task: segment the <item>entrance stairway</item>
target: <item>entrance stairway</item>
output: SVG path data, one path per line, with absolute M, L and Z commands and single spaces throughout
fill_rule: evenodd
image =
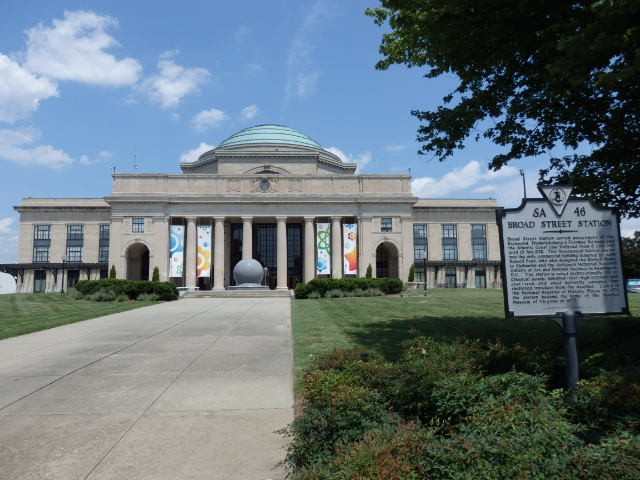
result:
M 181 294 L 180 298 L 263 298 L 286 297 L 290 297 L 294 295 L 292 290 L 249 290 L 232 290 L 216 291 L 212 290 L 196 291 L 188 291 Z

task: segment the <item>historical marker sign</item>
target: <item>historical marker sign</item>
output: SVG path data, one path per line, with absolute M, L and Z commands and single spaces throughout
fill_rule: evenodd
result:
M 557 186 L 547 186 L 539 188 L 547 199 L 526 199 L 518 209 L 498 209 L 497 216 L 502 253 L 502 268 L 505 296 L 505 310 L 508 316 L 551 316 L 568 309 L 585 314 L 628 313 L 628 306 L 621 265 L 619 222 L 617 214 L 611 209 L 597 208 L 587 200 L 570 198 L 571 187 Z

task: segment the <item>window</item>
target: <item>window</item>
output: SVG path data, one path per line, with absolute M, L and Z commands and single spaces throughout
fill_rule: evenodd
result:
M 132 233 L 144 233 L 144 218 L 140 217 L 136 217 L 132 218 Z
M 427 224 L 414 224 L 413 228 L 414 250 L 414 260 L 420 260 L 428 258 L 427 231 Z
M 39 240 L 50 240 L 50 225 L 35 225 L 34 228 L 34 239 Z
M 392 232 L 392 218 L 388 217 L 385 217 L 381 218 L 381 232 Z
M 83 225 L 67 225 L 67 242 L 72 241 L 83 240 Z
M 419 265 L 420 264 L 416 264 L 414 272 L 414 281 L 418 283 L 424 283 L 426 280 L 424 267 Z
M 99 239 L 99 243 L 98 262 L 108 262 L 109 256 L 109 243 L 110 225 L 106 224 L 107 225 L 100 225 Z
M 66 252 L 67 259 L 65 260 L 68 262 L 82 262 L 82 259 L 83 247 L 79 246 L 68 246 Z
M 487 225 L 481 224 L 471 224 L 472 248 L 472 254 L 474 260 L 486 260 L 487 258 L 486 226 Z
M 49 252 L 51 240 L 50 239 L 50 225 L 35 225 L 34 228 L 33 257 L 33 262 L 49 262 Z
M 486 288 L 486 271 L 483 267 L 482 269 L 476 269 L 475 272 L 475 287 L 478 288 Z
M 45 292 L 46 290 L 46 270 L 34 270 L 34 287 L 33 291 L 36 293 Z
M 457 239 L 457 225 L 453 224 L 443 224 L 442 226 L 443 236 L 442 240 L 443 260 L 458 260 Z
M 457 278 L 456 269 L 454 268 L 448 267 L 445 271 L 445 279 L 446 287 L 449 288 L 456 288 L 457 286 Z
M 34 262 L 48 262 L 49 260 L 49 247 L 39 246 L 34 246 L 34 250 L 33 259 Z

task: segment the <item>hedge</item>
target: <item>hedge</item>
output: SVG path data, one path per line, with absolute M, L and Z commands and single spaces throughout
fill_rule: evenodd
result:
M 178 289 L 173 283 L 167 282 L 158 282 L 138 280 L 109 279 L 91 280 L 83 280 L 78 282 L 75 287 L 82 295 L 90 295 L 99 291 L 113 292 L 116 296 L 122 294 L 127 295 L 130 299 L 134 300 L 141 294 L 156 294 L 162 300 L 169 301 L 178 299 L 179 294 Z
M 367 290 L 378 289 L 385 294 L 392 294 L 401 293 L 403 286 L 403 282 L 397 278 L 345 278 L 341 279 L 326 278 L 314 279 L 307 283 L 298 283 L 294 291 L 296 299 L 307 299 L 312 292 L 316 292 L 323 298 L 328 291 L 339 290 L 350 293 L 358 289 L 366 291 Z

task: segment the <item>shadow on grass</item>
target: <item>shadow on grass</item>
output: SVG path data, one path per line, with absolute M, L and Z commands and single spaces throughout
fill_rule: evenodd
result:
M 421 316 L 410 318 L 394 318 L 384 321 L 353 324 L 344 331 L 355 344 L 381 352 L 387 359 L 393 361 L 400 357 L 402 343 L 417 337 L 428 336 L 445 340 L 462 339 L 478 339 L 492 343 L 500 342 L 505 345 L 519 344 L 529 349 L 537 349 L 554 357 L 564 357 L 563 335 L 561 328 L 551 319 L 540 318 L 507 320 L 494 317 L 445 317 L 437 318 Z M 588 369 L 594 369 L 636 365 L 640 365 L 640 317 L 588 317 L 579 325 L 577 338 L 579 357 L 583 361 L 597 356 L 597 360 L 589 362 Z

